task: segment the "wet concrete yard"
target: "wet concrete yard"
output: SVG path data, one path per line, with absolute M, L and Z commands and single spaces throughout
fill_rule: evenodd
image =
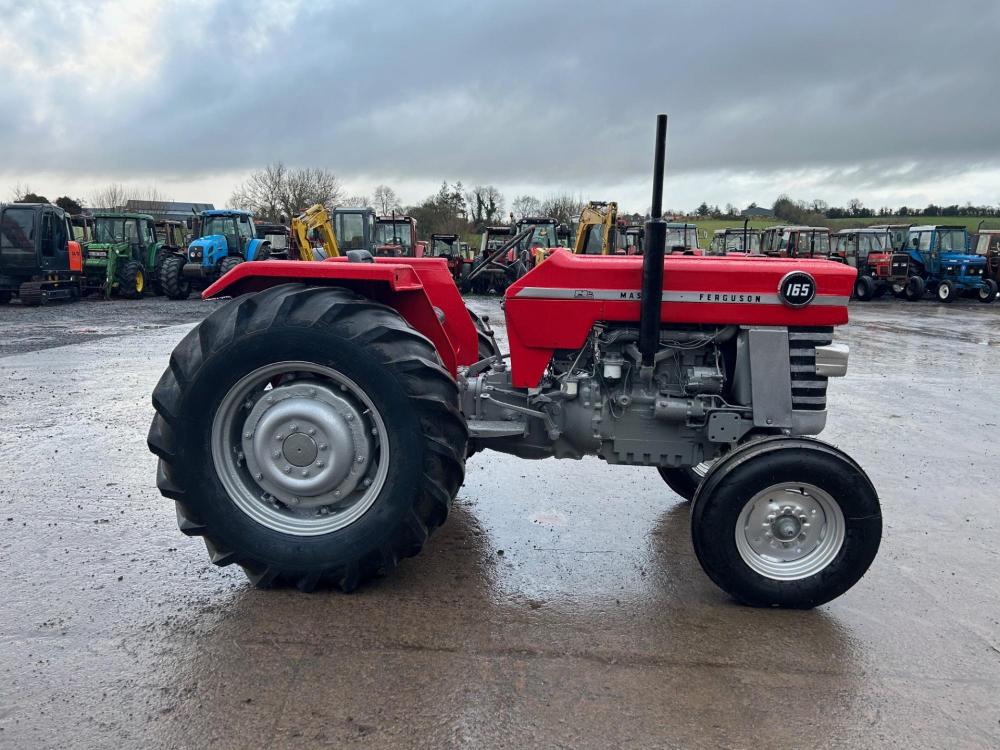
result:
M 880 493 L 886 523 L 882 549 L 868 575 L 845 596 L 811 612 L 756 610 L 735 605 L 702 574 L 691 548 L 688 507 L 649 469 L 607 466 L 598 460 L 528 462 L 487 451 L 469 460 L 466 483 L 446 527 L 393 575 L 352 595 L 253 590 L 238 569 L 210 566 L 202 543 L 177 532 L 172 504 L 158 495 L 145 438 L 152 412 L 148 397 L 176 341 L 214 304 L 192 301 L 0 308 L 0 748 L 182 747 L 927 747 L 1000 747 L 1000 367 L 1000 305 L 883 302 L 852 305 L 852 324 L 837 334 L 853 348 L 850 373 L 830 387 L 830 420 L 824 438 L 848 450 L 868 471 Z M 497 300 L 476 300 L 472 306 L 502 323 Z

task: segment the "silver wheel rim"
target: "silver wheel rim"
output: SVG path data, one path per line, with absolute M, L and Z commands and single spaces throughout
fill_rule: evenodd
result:
M 338 531 L 357 521 L 372 507 L 386 481 L 389 456 L 388 433 L 377 409 L 364 391 L 354 381 L 332 368 L 305 361 L 286 361 L 263 366 L 243 377 L 225 394 L 213 420 L 211 442 L 213 461 L 219 479 L 233 503 L 253 520 L 270 529 L 295 536 L 314 536 Z
M 773 485 L 754 495 L 744 506 L 737 521 L 735 535 L 737 549 L 744 562 L 755 572 L 769 579 L 787 581 L 803 579 L 816 574 L 828 566 L 841 550 L 846 534 L 845 520 L 840 506 L 827 492 L 811 484 L 786 482 Z

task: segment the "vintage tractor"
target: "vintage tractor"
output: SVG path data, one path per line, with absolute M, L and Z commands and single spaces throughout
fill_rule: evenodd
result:
M 887 227 L 873 228 L 846 229 L 839 231 L 832 236 L 832 246 L 831 259 L 837 259 L 857 269 L 858 273 L 854 289 L 854 295 L 858 300 L 866 301 L 883 296 L 890 287 L 890 274 L 892 253 L 892 230 Z
M 459 288 L 464 292 L 487 293 L 493 291 L 501 293 L 514 281 L 521 277 L 556 249 L 568 247 L 569 230 L 552 217 L 526 217 L 506 226 L 487 226 L 481 236 L 481 246 L 467 273 L 463 272 L 460 277 Z
M 675 222 L 667 222 L 667 231 L 666 244 L 667 252 L 671 254 L 680 254 L 695 255 L 700 254 L 697 225 L 691 223 Z
M 409 216 L 392 214 L 377 217 L 375 225 L 374 255 L 381 257 L 423 257 L 427 243 L 417 240 L 416 220 Z
M 992 281 L 996 284 L 1000 284 L 1000 230 L 990 229 L 986 230 L 980 229 L 977 234 L 977 240 L 971 251 L 985 260 L 985 267 L 984 278 Z
M 158 273 L 164 258 L 169 254 L 157 238 L 153 215 L 129 212 L 100 211 L 94 213 L 93 240 L 84 246 L 85 293 L 98 292 L 107 299 L 116 296 L 126 299 L 138 299 L 144 296 L 150 286 L 155 293 L 160 293 Z
M 259 587 L 290 583 L 306 591 L 327 583 L 348 591 L 420 551 L 430 534 L 444 522 L 463 481 L 466 457 L 485 448 L 529 458 L 598 456 L 608 463 L 654 467 L 670 480 L 705 475 L 687 486 L 695 554 L 712 580 L 742 602 L 762 606 L 812 607 L 845 593 L 866 572 L 880 544 L 881 516 L 876 490 L 860 466 L 841 450 L 811 438 L 825 427 L 827 379 L 846 374 L 848 347 L 832 342 L 834 327 L 845 323 L 855 270 L 827 261 L 665 256 L 666 223 L 657 217 L 647 223 L 645 256 L 580 256 L 559 250 L 508 288 L 504 303 L 511 357 L 482 356 L 478 331 L 442 259 L 374 259 L 364 253 L 317 263 L 244 264 L 205 291 L 206 297 L 233 296 L 180 342 L 154 392 L 149 447 L 158 457 L 157 487 L 175 503 L 179 525 L 185 534 L 203 537 L 213 563 L 238 563 Z M 665 117 L 657 125 L 652 216 L 661 215 Z
M 986 276 L 986 258 L 969 252 L 966 226 L 928 225 L 916 225 L 910 228 L 905 251 L 893 253 L 891 259 L 890 282 L 893 293 L 911 301 L 923 299 L 928 290 L 940 302 L 950 303 L 963 294 L 973 294 L 983 303 L 993 303 L 997 296 L 997 281 Z
M 766 228 L 762 234 L 760 242 L 760 254 L 773 257 L 810 258 L 816 257 L 827 258 L 831 255 L 830 230 L 824 227 L 816 227 L 781 225 Z
M 185 252 L 171 254 L 162 261 L 159 281 L 164 294 L 172 299 L 185 299 L 190 295 L 193 285 L 203 286 L 212 283 L 243 262 L 265 260 L 270 257 L 270 244 L 256 236 L 256 230 L 251 213 L 240 210 L 223 209 L 204 211 L 199 215 L 201 236 L 190 243 Z
M 749 254 L 759 254 L 761 234 L 760 230 L 743 227 L 732 227 L 715 230 L 708 252 L 712 255 Z
M 73 229 L 68 216 L 62 209 L 50 204 L 9 203 L 0 205 L 0 304 L 8 304 L 16 295 L 25 306 L 38 306 L 57 299 L 73 301 L 79 298 L 83 280 L 83 261 L 80 243 L 73 239 Z

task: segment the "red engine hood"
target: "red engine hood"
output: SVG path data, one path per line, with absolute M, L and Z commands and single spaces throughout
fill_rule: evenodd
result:
M 830 326 L 844 324 L 848 321 L 847 305 L 857 271 L 841 263 L 826 260 L 772 258 L 760 256 L 667 256 L 664 260 L 664 278 L 661 320 L 669 323 L 789 326 Z M 513 385 L 527 388 L 537 384 L 555 349 L 574 349 L 581 346 L 596 321 L 639 322 L 643 257 L 577 256 L 560 249 L 507 289 L 505 308 L 510 339 Z M 813 301 L 803 308 L 793 308 L 782 303 L 777 291 L 782 278 L 791 271 L 805 271 L 815 279 L 817 292 Z

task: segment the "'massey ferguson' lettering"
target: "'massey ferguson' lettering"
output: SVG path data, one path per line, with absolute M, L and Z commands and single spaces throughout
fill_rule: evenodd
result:
M 641 300 L 641 291 L 634 291 L 628 290 L 626 291 L 621 291 L 619 298 L 621 300 L 633 301 L 637 301 Z
M 752 303 L 757 304 L 762 303 L 762 295 L 756 294 L 734 293 L 699 293 L 698 300 L 700 302 L 742 303 Z

